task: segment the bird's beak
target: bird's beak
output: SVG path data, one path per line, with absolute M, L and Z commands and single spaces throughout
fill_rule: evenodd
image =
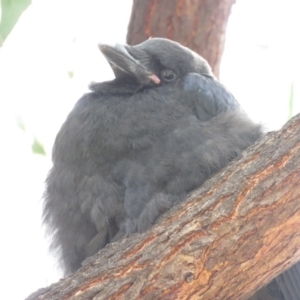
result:
M 103 44 L 99 44 L 99 48 L 102 53 L 106 58 L 110 64 L 115 74 L 116 78 L 128 78 L 128 76 L 135 79 L 139 84 L 144 85 L 151 85 L 160 83 L 160 79 L 154 74 L 148 70 L 136 59 L 128 52 L 124 45 L 118 44 L 114 46 L 107 45 Z

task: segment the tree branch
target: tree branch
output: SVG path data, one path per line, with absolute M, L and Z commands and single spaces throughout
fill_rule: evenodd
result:
M 246 299 L 257 290 L 298 261 L 300 256 L 300 116 L 299 114 L 279 131 L 269 133 L 254 145 L 245 151 L 240 159 L 236 160 L 203 185 L 200 189 L 191 194 L 189 199 L 165 214 L 153 229 L 142 234 L 136 234 L 131 237 L 109 245 L 93 257 L 89 258 L 86 265 L 72 276 L 37 292 L 26 299 L 81 299 Z
M 193 50 L 205 58 L 209 63 L 216 77 L 218 78 L 221 59 L 224 48 L 227 23 L 230 15 L 232 6 L 237 0 L 200 0 L 194 1 L 174 0 L 170 1 L 166 0 L 134 0 L 132 10 L 131 17 L 128 28 L 127 39 L 128 44 L 133 45 L 138 44 L 146 40 L 150 37 L 162 37 L 172 39 Z

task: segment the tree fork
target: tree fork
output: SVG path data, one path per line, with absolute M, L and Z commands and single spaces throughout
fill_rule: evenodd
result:
M 280 131 L 269 133 L 243 153 L 242 156 L 205 183 L 201 188 L 191 194 L 189 199 L 166 213 L 152 229 L 142 234 L 136 234 L 130 237 L 108 245 L 96 255 L 88 259 L 83 267 L 73 275 L 31 295 L 26 299 L 70 299 L 74 300 L 97 299 L 246 299 L 265 284 L 300 260 L 300 114 L 288 122 Z

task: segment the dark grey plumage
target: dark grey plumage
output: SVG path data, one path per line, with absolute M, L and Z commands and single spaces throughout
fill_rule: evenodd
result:
M 214 78 L 207 62 L 195 53 L 177 43 L 164 39 L 151 39 L 137 46 L 112 46 L 101 45 L 100 49 L 110 63 L 117 77 L 113 81 L 90 85 L 91 92 L 81 98 L 70 113 L 57 136 L 53 151 L 53 167 L 48 176 L 45 195 L 44 220 L 53 236 L 53 248 L 57 250 L 64 273 L 69 274 L 78 269 L 85 258 L 94 254 L 108 243 L 115 241 L 126 235 L 147 230 L 164 211 L 185 199 L 186 195 L 205 181 L 258 139 L 262 133 L 260 126 L 252 122 L 240 108 L 233 96 Z
M 274 279 L 267 285 L 256 292 L 253 296 L 248 299 L 251 300 L 300 300 L 300 261 L 281 274 Z

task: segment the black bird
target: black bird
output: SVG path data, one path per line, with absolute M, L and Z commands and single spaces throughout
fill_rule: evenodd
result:
M 65 274 L 70 274 L 78 269 L 85 258 L 94 254 L 108 243 L 115 241 L 126 235 L 144 231 L 151 227 L 160 215 L 175 204 L 185 199 L 187 194 L 201 185 L 216 172 L 225 166 L 262 135 L 261 126 L 252 122 L 242 110 L 231 93 L 215 79 L 207 62 L 193 51 L 167 39 L 154 38 L 136 46 L 120 45 L 113 46 L 101 45 L 99 47 L 113 69 L 116 78 L 111 81 L 90 85 L 91 92 L 83 96 L 77 103 L 58 133 L 53 150 L 53 167 L 49 174 L 45 193 L 44 220 L 53 237 L 52 248 L 58 251 L 61 266 Z

